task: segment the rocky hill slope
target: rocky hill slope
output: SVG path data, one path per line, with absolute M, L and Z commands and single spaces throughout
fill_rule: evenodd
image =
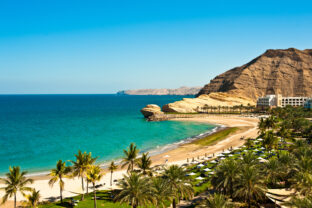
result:
M 224 106 L 230 107 L 242 105 L 245 106 L 251 105 L 255 105 L 255 103 L 252 99 L 227 93 L 211 93 L 208 95 L 200 95 L 199 97 L 195 98 L 184 98 L 183 100 L 172 103 L 167 104 L 162 107 L 162 111 L 167 112 L 191 113 L 197 112 L 202 108 L 205 106 L 211 106 L 215 107 Z
M 130 90 L 126 90 L 117 92 L 117 94 L 134 95 L 194 95 L 198 94 L 198 93 L 202 87 L 179 87 L 181 88 L 173 89 L 146 89 Z
M 226 92 L 232 95 L 247 97 L 255 101 L 259 96 L 263 96 L 267 94 L 281 94 L 284 96 L 312 96 L 312 49 L 300 50 L 292 48 L 284 50 L 268 50 L 263 54 L 243 66 L 237 67 L 217 76 L 201 89 L 198 95 L 207 94 L 214 92 Z

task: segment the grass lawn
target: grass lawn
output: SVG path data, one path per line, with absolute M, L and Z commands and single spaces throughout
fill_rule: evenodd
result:
M 193 142 L 191 143 L 203 146 L 206 146 L 211 145 L 226 138 L 226 137 L 235 132 L 240 128 L 236 127 L 229 127 L 231 128 L 227 128 L 213 134 L 209 135 L 206 137 L 196 140 Z
M 125 203 L 121 204 L 118 202 L 113 202 L 112 198 L 111 197 L 112 195 L 110 191 L 97 191 L 97 207 L 100 208 L 131 208 L 131 206 Z M 77 208 L 94 208 L 93 193 L 89 193 L 91 194 L 85 194 L 85 198 L 84 201 L 80 201 L 81 197 L 81 195 L 79 195 L 75 197 L 72 197 L 76 200 L 80 200 L 77 206 L 74 207 Z M 72 208 L 71 204 L 70 203 L 71 199 L 70 198 L 66 198 L 67 199 L 64 199 L 62 205 L 59 201 L 57 202 L 46 203 L 39 206 L 39 208 L 63 208 L 65 207 Z M 156 207 L 151 205 L 146 208 L 154 208 Z M 165 204 L 167 204 L 169 207 L 170 203 L 169 202 Z M 144 208 L 142 207 L 137 207 L 140 208 Z
M 111 192 L 107 191 L 97 191 L 97 198 L 98 196 L 97 203 L 97 207 L 102 208 L 130 208 L 130 206 L 126 204 L 122 204 L 113 202 L 111 198 Z M 89 193 L 91 194 L 85 195 L 85 200 L 80 202 L 81 196 L 72 197 L 76 200 L 80 201 L 76 207 L 79 208 L 94 208 L 93 193 Z M 71 207 L 69 198 L 65 199 L 64 198 L 62 205 L 60 202 L 48 203 L 39 206 L 39 208 L 54 208 Z

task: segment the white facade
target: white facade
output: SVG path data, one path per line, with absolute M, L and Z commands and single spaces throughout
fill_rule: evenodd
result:
M 310 98 L 306 97 L 283 97 L 282 100 L 282 107 L 284 107 L 288 105 L 293 106 L 304 106 L 304 103 Z
M 261 107 L 265 107 L 276 106 L 276 96 L 274 95 L 267 95 L 264 97 L 259 97 L 257 101 L 257 106 Z
M 272 106 L 284 107 L 288 105 L 293 106 L 304 106 L 305 102 L 310 99 L 308 98 L 310 97 L 283 97 L 280 95 L 267 95 L 264 97 L 259 97 L 257 101 L 257 106 L 260 107 L 274 107 Z

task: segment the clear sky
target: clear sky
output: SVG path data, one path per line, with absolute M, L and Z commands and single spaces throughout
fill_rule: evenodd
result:
M 312 48 L 312 1 L 264 0 L 259 1 L 191 0 L 123 0 L 80 1 L 76 0 L 0 0 L 0 94 L 65 93 L 112 93 L 124 89 L 149 88 L 174 88 L 182 86 L 201 86 L 207 83 L 217 75 L 231 68 L 244 64 L 262 53 L 267 49 L 274 49 L 294 47 L 300 49 Z

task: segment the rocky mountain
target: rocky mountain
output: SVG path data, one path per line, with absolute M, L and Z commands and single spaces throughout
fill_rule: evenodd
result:
M 263 54 L 246 64 L 242 66 L 231 69 L 217 76 L 201 89 L 198 95 L 209 94 L 213 92 L 226 92 L 232 95 L 241 96 L 252 99 L 254 102 L 259 96 L 263 96 L 267 94 L 281 94 L 284 96 L 312 96 L 312 49 L 300 50 L 293 48 L 282 50 L 268 50 Z
M 173 89 L 146 89 L 130 90 L 126 90 L 117 92 L 117 94 L 132 95 L 194 95 L 198 94 L 198 93 L 202 87 L 179 87 L 181 88 Z

